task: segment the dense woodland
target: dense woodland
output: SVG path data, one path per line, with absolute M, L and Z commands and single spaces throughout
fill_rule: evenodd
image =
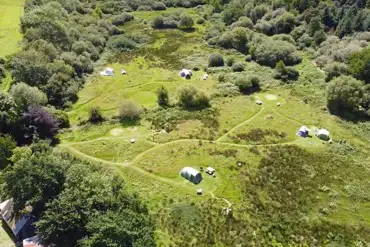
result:
M 124 33 L 122 26 L 133 20 L 135 11 L 161 11 L 171 7 L 196 8 L 202 13 L 202 18 L 194 21 L 190 16 L 178 14 L 156 17 L 150 25 L 156 29 L 178 28 L 190 32 L 195 23 L 208 23 L 203 39 L 209 46 L 236 51 L 245 55 L 245 61 L 254 61 L 260 65 L 273 68 L 275 72 L 272 76 L 283 84 L 294 84 L 300 75 L 294 66 L 302 62 L 301 51 L 309 55 L 318 67 L 325 71 L 327 85 L 321 88 L 327 96 L 327 107 L 330 113 L 350 121 L 370 121 L 370 0 L 336 0 L 330 1 L 308 0 L 167 0 L 160 1 L 146 0 L 26 0 L 24 15 L 21 20 L 21 31 L 23 35 L 22 50 L 13 55 L 0 60 L 0 77 L 10 74 L 14 82 L 9 92 L 0 92 L 0 159 L 2 199 L 13 197 L 17 211 L 31 210 L 38 218 L 37 231 L 45 245 L 56 246 L 155 246 L 155 227 L 167 227 L 168 233 L 180 238 L 179 246 L 186 246 L 196 237 L 203 247 L 218 244 L 233 246 L 244 239 L 253 246 L 316 246 L 331 243 L 343 246 L 367 246 L 370 242 L 370 228 L 343 226 L 328 222 L 307 222 L 300 216 L 307 212 L 315 198 L 304 198 L 299 194 L 287 195 L 284 186 L 288 181 L 294 186 L 303 186 L 308 194 L 316 184 L 322 182 L 330 171 L 322 163 L 343 162 L 326 157 L 311 157 L 302 149 L 291 146 L 270 149 L 270 156 L 261 160 L 260 166 L 264 167 L 257 176 L 246 173 L 243 191 L 251 203 L 246 211 L 254 209 L 249 219 L 200 217 L 212 209 L 212 202 L 205 202 L 198 206 L 196 221 L 190 224 L 186 219 L 186 215 L 173 217 L 168 222 L 156 224 L 138 195 L 128 191 L 123 180 L 110 172 L 49 148 L 58 143 L 57 133 L 70 126 L 66 112 L 77 99 L 77 95 L 94 70 L 94 66 L 109 51 L 113 58 L 122 51 L 140 50 L 150 38 L 145 36 L 131 36 Z M 212 111 L 209 97 L 192 86 L 180 89 L 177 103 L 169 103 L 169 92 L 165 87 L 158 91 L 158 109 L 147 112 L 145 116 L 154 125 L 171 129 L 171 125 L 164 126 L 168 118 L 162 110 L 175 105 L 182 111 L 198 114 L 197 110 L 203 110 L 200 119 L 205 118 L 212 125 Z M 231 67 L 232 73 L 219 76 L 220 90 L 218 97 L 231 97 L 239 93 L 251 93 L 261 87 L 259 77 L 244 74 L 244 65 L 214 53 L 209 59 L 208 73 L 226 65 Z M 133 102 L 127 101 L 120 106 L 119 120 L 132 122 L 140 118 L 141 110 Z M 304 159 L 309 159 L 316 163 L 322 176 L 312 181 L 298 179 L 305 177 L 305 171 L 298 165 L 304 163 Z M 291 198 L 278 207 L 273 203 L 264 201 L 257 192 L 266 187 L 274 199 Z M 96 107 L 81 124 L 95 124 L 106 120 Z M 272 172 L 280 173 L 274 184 L 267 183 Z M 236 234 L 232 236 L 222 233 L 223 227 Z M 210 225 L 205 231 L 199 225 Z M 284 173 L 278 168 L 285 165 Z M 293 156 L 303 158 L 291 160 Z

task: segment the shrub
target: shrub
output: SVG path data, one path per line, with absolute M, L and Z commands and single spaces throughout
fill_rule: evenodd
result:
M 231 67 L 235 62 L 235 58 L 233 57 L 228 57 L 226 60 L 226 65 Z
M 100 123 L 104 121 L 104 117 L 102 115 L 101 110 L 97 107 L 92 107 L 89 111 L 89 116 L 88 121 L 91 123 L 95 124 Z
M 244 65 L 241 63 L 234 63 L 232 66 L 233 73 L 234 72 L 240 72 L 244 71 Z
M 148 5 L 140 5 L 137 10 L 138 11 L 151 11 L 152 9 L 152 7 Z
M 199 18 L 199 20 L 198 18 L 196 22 L 198 22 L 196 23 L 200 25 L 205 23 L 207 21 L 203 18 Z
M 54 119 L 57 121 L 59 129 L 60 128 L 68 128 L 70 127 L 70 123 L 69 120 L 68 115 L 65 111 L 56 109 L 54 108 L 47 108 L 48 112 L 53 115 Z
M 279 40 L 266 40 L 258 44 L 253 52 L 253 55 L 258 63 L 262 65 L 267 65 L 271 67 L 275 67 L 276 63 L 281 60 L 287 65 L 293 65 L 298 63 L 302 60 L 297 56 L 293 54 L 296 50 L 295 46 L 287 42 Z
M 205 93 L 198 90 L 193 86 L 187 86 L 179 89 L 179 104 L 186 109 L 202 109 L 206 108 L 210 106 L 208 97 Z
M 168 90 L 162 86 L 157 92 L 157 101 L 160 106 L 165 107 L 169 106 L 169 99 Z
M 245 58 L 246 63 L 247 62 L 251 62 L 252 60 L 252 56 L 251 55 L 247 55 Z
M 166 10 L 167 8 L 165 4 L 161 2 L 155 2 L 153 5 L 153 10 L 159 11 Z
M 107 43 L 107 46 L 108 48 L 120 51 L 125 51 L 132 50 L 137 48 L 138 44 L 132 40 L 128 38 L 124 35 L 117 35 L 119 36 L 114 36 L 109 39 Z
M 248 49 L 248 46 L 249 38 L 252 34 L 251 30 L 241 27 L 238 27 L 226 32 L 219 38 L 218 43 L 221 47 L 226 48 L 228 49 L 233 48 L 243 53 L 247 53 Z
M 268 21 L 264 20 L 259 20 L 255 25 L 254 27 L 257 31 L 265 34 L 268 35 L 272 34 L 273 30 L 273 27 Z
M 152 27 L 158 29 L 163 28 L 164 22 L 164 18 L 162 16 L 158 16 L 154 18 L 152 22 Z
M 334 79 L 328 84 L 327 93 L 327 103 L 328 107 L 331 111 L 335 113 L 350 112 L 357 112 L 362 101 L 364 93 L 363 88 L 363 83 L 351 77 L 347 76 L 341 76 Z
M 286 67 L 283 61 L 280 61 L 276 64 L 274 78 L 284 80 L 282 81 L 291 80 L 295 80 L 299 77 L 299 73 L 295 68 L 291 67 Z
M 120 104 L 119 111 L 119 118 L 124 121 L 125 120 L 134 121 L 140 119 L 140 117 L 142 110 L 134 101 L 129 100 L 125 100 Z
M 348 74 L 348 67 L 346 64 L 337 62 L 333 62 L 326 65 L 325 64 L 324 70 L 326 73 L 326 81 L 329 81 L 335 77 L 339 77 L 339 76 Z
M 245 93 L 250 93 L 259 90 L 260 86 L 260 79 L 256 76 L 247 76 L 249 77 L 242 76 L 238 76 L 235 81 L 235 85 L 238 87 L 240 92 Z
M 134 18 L 134 16 L 132 14 L 128 13 L 123 13 L 123 14 L 116 16 L 112 19 L 112 24 L 113 24 L 117 26 L 123 25 L 125 23 L 133 20 Z
M 239 27 L 243 27 L 251 29 L 253 28 L 253 23 L 248 17 L 242 16 L 244 17 L 240 17 L 238 21 L 233 23 L 231 26 L 232 28 Z
M 217 54 L 212 54 L 209 59 L 209 67 L 220 67 L 224 66 L 224 60 L 222 56 L 223 55 Z
M 192 17 L 186 14 L 183 14 L 180 19 L 179 23 L 179 27 L 187 29 L 191 29 L 193 27 L 194 23 L 194 21 Z
M 325 38 L 327 38 L 325 33 L 324 30 L 318 30 L 320 31 L 316 31 L 314 34 L 314 38 L 313 36 L 316 45 L 319 45 L 327 39 Z

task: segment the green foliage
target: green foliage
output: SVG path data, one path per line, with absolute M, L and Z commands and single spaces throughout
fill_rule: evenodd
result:
M 164 87 L 162 86 L 159 90 L 158 88 L 157 95 L 157 101 L 160 106 L 164 107 L 168 107 L 169 105 L 169 99 L 168 90 Z
M 179 95 L 179 104 L 186 109 L 202 109 L 210 107 L 209 99 L 207 95 L 203 92 L 198 90 L 193 86 L 188 86 L 181 88 L 178 93 Z
M 23 83 L 18 83 L 14 85 L 13 85 L 10 92 L 14 100 L 18 107 L 19 107 L 23 110 L 27 109 L 29 106 L 33 106 L 44 105 L 47 103 L 47 96 L 37 88 L 35 87 L 28 86 L 27 84 Z
M 122 180 L 118 178 L 96 169 L 92 169 L 87 165 L 74 165 L 68 170 L 64 187 L 58 198 L 49 203 L 45 212 L 37 224 L 38 232 L 43 244 L 59 246 L 154 246 L 153 227 L 146 208 L 141 204 L 138 198 L 127 193 L 124 189 Z
M 4 172 L 4 191 L 7 196 L 13 198 L 16 212 L 22 210 L 27 206 L 32 206 L 33 212 L 35 213 L 39 213 L 44 209 L 45 203 L 55 198 L 61 192 L 65 179 L 65 173 L 70 164 L 62 158 L 54 155 L 51 153 L 36 153 L 30 156 L 24 157 L 19 160 L 11 167 Z
M 92 108 L 91 108 L 89 112 L 89 116 L 88 120 L 90 123 L 97 124 L 103 122 L 105 120 L 103 116 L 102 115 L 101 111 L 98 107 L 94 107 Z
M 114 36 L 109 39 L 107 43 L 107 47 L 111 49 L 117 50 L 122 52 L 123 51 L 127 51 L 132 50 L 137 48 L 138 44 L 134 41 L 130 39 L 124 35 L 120 35 L 118 36 Z
M 336 77 L 338 77 L 342 75 L 347 75 L 348 73 L 348 67 L 346 64 L 337 62 L 327 64 L 324 68 L 325 73 L 326 71 L 326 81 L 329 81 Z
M 15 123 L 18 118 L 17 106 L 12 97 L 6 93 L 2 92 L 0 92 L 0 121 L 1 119 L 0 131 L 2 132 L 4 131 L 14 123 Z
M 226 61 L 226 65 L 231 67 L 235 62 L 235 58 L 233 57 L 227 57 Z
M 118 117 L 123 121 L 135 121 L 139 119 L 142 112 L 142 110 L 134 101 L 128 100 L 126 100 L 122 102 L 119 107 L 119 113 Z
M 193 28 L 194 25 L 194 21 L 192 17 L 186 14 L 182 14 L 180 18 L 179 25 L 180 28 L 189 29 Z
M 276 65 L 275 69 L 274 78 L 284 80 L 282 81 L 290 80 L 294 80 L 298 79 L 299 75 L 299 73 L 295 68 L 291 67 L 286 67 L 283 61 L 279 61 Z
M 293 65 L 299 63 L 301 59 L 293 53 L 297 50 L 293 45 L 287 42 L 279 40 L 271 41 L 273 40 L 266 40 L 258 44 L 254 50 L 252 54 L 257 62 L 262 65 L 266 65 L 274 67 L 278 61 L 283 61 L 287 65 Z
M 211 67 L 219 67 L 224 66 L 224 60 L 222 56 L 223 55 L 217 54 L 212 54 L 209 58 L 209 62 L 208 66 Z
M 132 14 L 128 13 L 124 13 L 119 15 L 118 15 L 113 18 L 112 20 L 112 24 L 116 25 L 117 26 L 123 25 L 124 23 L 134 20 L 134 16 Z
M 0 135 L 0 170 L 1 170 L 7 167 L 9 163 L 9 159 L 12 155 L 13 153 L 13 149 L 16 148 L 16 144 L 12 137 L 8 135 Z
M 220 46 L 224 48 L 230 49 L 233 48 L 243 53 L 247 53 L 248 49 L 248 45 L 250 33 L 250 30 L 246 28 L 242 27 L 236 27 L 231 30 L 224 33 L 222 36 L 218 38 L 216 43 Z
M 242 16 L 243 16 L 243 10 L 241 7 L 232 5 L 228 5 L 223 12 L 223 21 L 228 25 L 229 25 L 236 21 Z
M 346 111 L 351 112 L 357 112 L 362 101 L 363 95 L 364 95 L 362 82 L 359 81 L 351 77 L 347 76 L 340 76 L 331 81 L 328 85 L 327 92 L 327 100 L 328 108 L 332 111 L 337 113 L 346 112 Z
M 233 73 L 234 72 L 241 72 L 245 70 L 243 69 L 245 69 L 243 64 L 241 63 L 234 63 L 232 66 Z
M 350 58 L 349 59 L 349 69 L 350 73 L 360 80 L 363 80 L 368 83 L 370 82 L 370 48 L 366 48 L 368 49 L 364 49 L 359 52 L 352 54 Z
M 260 89 L 260 81 L 259 77 L 255 76 L 247 76 L 241 75 L 239 76 L 238 76 L 234 79 L 231 80 L 235 80 L 235 85 L 239 88 L 240 92 L 245 93 L 250 93 Z
M 152 22 L 152 26 L 153 28 L 157 28 L 158 29 L 163 28 L 164 24 L 164 18 L 162 16 L 158 16 L 154 18 Z

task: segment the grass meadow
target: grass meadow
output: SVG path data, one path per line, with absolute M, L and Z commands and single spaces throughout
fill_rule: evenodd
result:
M 124 52 L 102 64 L 79 93 L 79 99 L 68 112 L 73 127 L 60 135 L 61 143 L 60 147 L 81 158 L 100 163 L 123 177 L 130 189 L 137 191 L 148 204 L 158 226 L 156 234 L 157 244 L 161 246 L 180 246 L 184 243 L 201 244 L 211 239 L 218 243 L 235 244 L 227 242 L 227 233 L 233 232 L 242 239 L 254 239 L 249 234 L 262 225 L 283 222 L 289 228 L 289 222 L 297 222 L 298 228 L 291 231 L 323 229 L 329 224 L 342 224 L 349 228 L 364 225 L 370 228 L 369 182 L 360 178 L 369 177 L 369 137 L 360 124 L 349 123 L 329 114 L 325 108 L 324 75 L 311 62 L 308 56 L 302 52 L 303 62 L 295 67 L 300 71 L 300 78 L 296 83 L 283 85 L 272 78 L 273 69 L 263 67 L 253 62 L 244 62 L 247 73 L 260 76 L 263 90 L 253 94 L 228 97 L 212 97 L 210 110 L 196 111 L 187 111 L 177 107 L 161 109 L 157 106 L 156 90 L 163 85 L 169 90 L 171 103 L 175 104 L 177 100 L 177 90 L 186 84 L 190 84 L 212 96 L 217 90 L 219 74 L 230 72 L 230 68 L 208 71 L 211 77 L 201 81 L 210 53 L 217 52 L 227 57 L 232 55 L 239 61 L 243 61 L 243 57 L 235 52 L 216 49 L 205 44 L 202 38 L 206 26 L 196 24 L 194 32 L 186 32 L 178 30 L 153 30 L 150 26 L 150 21 L 162 12 L 134 12 L 135 20 L 124 27 L 128 35 L 143 30 L 154 40 L 134 52 Z M 77 125 L 87 119 L 90 107 L 98 106 L 107 119 L 117 115 L 120 102 L 127 99 L 133 100 L 145 109 L 141 121 L 134 124 L 121 123 L 113 120 L 97 125 Z M 185 165 L 198 169 L 210 166 L 216 169 L 216 177 L 212 177 L 203 172 L 203 181 L 196 186 L 180 176 L 179 172 Z M 310 138 L 300 138 L 295 134 L 303 124 L 313 130 L 324 128 L 329 130 L 333 143 L 323 142 L 314 135 Z M 178 77 L 179 69 L 200 67 L 189 81 Z M 114 77 L 100 77 L 98 72 L 106 67 L 113 67 L 116 73 Z M 230 219 L 221 214 L 222 208 L 230 205 L 233 209 L 233 215 Z M 196 19 L 198 15 L 197 10 L 186 10 Z M 312 228 L 317 219 L 326 223 Z M 198 188 L 204 189 L 202 197 L 195 193 Z M 186 223 L 189 216 L 197 218 L 192 222 Z M 162 127 L 167 124 L 172 125 L 168 131 Z M 122 69 L 127 70 L 127 75 L 119 74 Z M 130 138 L 135 138 L 136 142 L 130 145 Z M 264 103 L 258 106 L 255 100 L 260 100 Z M 168 8 L 167 13 L 176 11 Z

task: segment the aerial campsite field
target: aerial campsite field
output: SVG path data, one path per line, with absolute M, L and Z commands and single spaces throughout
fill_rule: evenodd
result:
M 78 101 L 71 107 L 68 113 L 72 126 L 71 130 L 60 133 L 61 144 L 59 148 L 85 160 L 100 164 L 122 176 L 131 189 L 138 192 L 149 205 L 151 214 L 155 216 L 157 225 L 156 236 L 158 246 L 175 246 L 194 234 L 199 239 L 207 238 L 207 229 L 201 226 L 207 225 L 211 232 L 222 235 L 222 223 L 228 218 L 222 213 L 224 208 L 232 208 L 235 223 L 232 227 L 239 233 L 250 227 L 240 222 L 268 222 L 272 214 L 279 212 L 293 221 L 301 216 L 306 218 L 300 223 L 302 227 L 314 225 L 315 218 L 320 218 L 333 225 L 347 224 L 357 229 L 360 225 L 370 227 L 370 205 L 368 199 L 369 184 L 360 178 L 369 177 L 369 133 L 330 114 L 325 109 L 325 93 L 320 89 L 324 83 L 325 74 L 314 65 L 309 57 L 302 52 L 303 61 L 296 67 L 301 75 L 296 83 L 283 85 L 271 77 L 273 69 L 261 66 L 254 62 L 244 62 L 240 53 L 209 47 L 202 39 L 205 26 L 196 24 L 193 31 L 169 30 L 153 30 L 148 23 L 161 12 L 134 12 L 135 20 L 124 25 L 125 34 L 133 34 L 145 30 L 151 41 L 137 51 L 123 52 L 115 59 L 100 61 L 99 66 L 80 92 Z M 209 56 L 214 52 L 233 57 L 238 61 L 245 63 L 245 74 L 258 75 L 261 80 L 261 90 L 250 94 L 243 94 L 232 97 L 212 97 L 210 109 L 188 112 L 177 107 L 158 109 L 156 91 L 163 86 L 169 90 L 170 102 L 176 103 L 178 89 L 186 85 L 192 85 L 211 96 L 217 93 L 218 76 L 223 73 L 229 73 L 230 69 L 205 71 Z M 124 100 L 132 100 L 143 108 L 141 120 L 132 123 L 112 121 L 106 121 L 98 125 L 79 125 L 86 119 L 92 107 L 99 107 L 106 119 L 118 115 L 119 105 Z M 180 170 L 187 166 L 200 170 L 210 166 L 216 170 L 215 177 L 202 172 L 203 180 L 198 184 L 194 184 L 179 175 Z M 188 80 L 180 77 L 179 72 L 182 68 L 201 68 Z M 322 128 L 329 130 L 332 142 L 324 141 L 315 136 L 315 132 Z M 298 137 L 297 132 L 301 126 L 306 126 L 312 131 L 307 138 Z M 106 77 L 98 75 L 106 66 L 115 70 L 114 76 Z M 166 117 L 166 124 L 153 124 L 159 114 Z M 191 9 L 183 9 L 196 19 L 198 13 Z M 260 213 L 257 208 L 268 207 L 269 213 Z M 180 236 L 176 226 L 183 230 L 185 236 Z M 203 195 L 196 195 L 197 189 L 203 189 Z M 185 220 L 188 216 L 193 218 L 192 224 Z M 202 76 L 207 73 L 209 77 L 203 81 Z M 309 84 L 309 80 L 315 80 L 315 84 Z M 174 217 L 173 211 L 181 212 Z M 212 215 L 206 216 L 208 208 Z M 258 100 L 262 101 L 261 105 L 255 104 Z M 124 69 L 128 74 L 119 73 Z M 172 126 L 166 131 L 166 125 Z

